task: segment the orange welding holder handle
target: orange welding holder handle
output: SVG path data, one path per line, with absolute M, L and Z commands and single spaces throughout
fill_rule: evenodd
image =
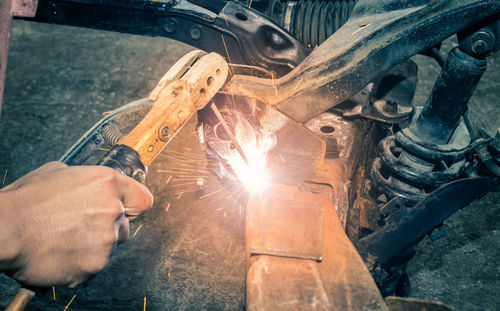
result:
M 206 106 L 225 83 L 228 72 L 228 66 L 223 57 L 215 53 L 206 54 L 205 52 L 197 50 L 190 53 L 177 62 L 161 80 L 157 87 L 153 91 L 149 98 L 155 101 L 153 107 L 140 123 L 128 134 L 119 140 L 117 144 L 127 146 L 136 151 L 145 167 L 148 167 L 182 127 L 196 111 Z

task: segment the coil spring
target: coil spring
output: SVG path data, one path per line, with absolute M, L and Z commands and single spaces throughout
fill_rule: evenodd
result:
M 284 10 L 280 0 L 272 0 L 268 12 L 268 16 L 275 17 L 282 14 L 280 23 L 284 27 L 299 41 L 305 45 L 313 48 L 323 42 L 343 25 L 348 19 L 357 0 L 301 0 L 295 3 L 295 5 L 288 6 L 290 12 L 283 12 Z
M 107 144 L 111 146 L 115 145 L 123 136 L 117 124 L 113 122 L 112 122 L 103 126 L 101 132 L 102 137 L 103 137 Z
M 409 205 L 415 204 L 427 194 L 443 184 L 458 178 L 462 172 L 465 165 L 465 152 L 466 148 L 443 148 L 431 149 L 410 139 L 403 133 L 405 131 L 399 131 L 394 135 L 386 137 L 379 143 L 378 148 L 377 157 L 374 161 L 371 170 L 371 179 L 377 189 L 386 196 L 387 200 L 389 200 L 396 196 L 404 198 Z

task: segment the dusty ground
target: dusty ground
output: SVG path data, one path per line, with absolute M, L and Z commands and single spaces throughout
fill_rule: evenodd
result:
M 4 100 L 0 122 L 0 183 L 7 169 L 6 185 L 47 161 L 56 160 L 90 127 L 102 117 L 102 113 L 147 95 L 166 70 L 192 47 L 166 39 L 142 37 L 67 27 L 37 24 L 14 21 Z M 152 212 L 137 221 L 145 225 L 136 238 L 121 247 L 106 270 L 83 288 L 75 290 L 56 289 L 57 301 L 51 301 L 51 293 L 38 298 L 30 305 L 29 310 L 61 310 L 73 295 L 77 294 L 71 310 L 137 310 L 142 307 L 144 295 L 148 297 L 148 310 L 181 309 L 237 310 L 242 308 L 244 270 L 243 261 L 243 237 L 239 225 L 240 217 L 234 210 L 228 209 L 227 219 L 213 211 L 205 212 L 199 207 L 190 207 L 189 197 L 171 205 L 171 214 L 166 215 L 163 210 L 169 202 L 158 185 L 150 185 L 158 199 Z M 499 310 L 500 268 L 500 194 L 489 194 L 453 216 L 446 223 L 447 237 L 432 243 L 425 239 L 409 268 L 414 297 L 443 301 L 459 310 Z M 490 133 L 500 125 L 498 99 L 500 92 L 500 55 L 490 60 L 490 67 L 474 97 L 472 105 L 477 119 L 483 125 L 489 124 Z M 438 71 L 437 66 L 422 57 L 417 57 L 421 66 L 419 75 L 421 83 L 417 92 L 417 101 L 424 101 L 426 93 Z M 5 307 L 17 288 L 16 283 L 6 277 L 0 276 L 0 308 Z M 203 227 L 207 218 L 220 224 L 215 230 Z M 158 235 L 165 237 L 158 247 L 154 248 Z M 229 231 L 239 232 L 234 238 L 227 235 Z M 214 249 L 216 254 L 206 257 L 207 252 Z M 159 174 L 151 180 L 163 180 Z M 172 245 L 176 240 L 187 243 Z M 161 160 L 158 167 L 169 163 Z

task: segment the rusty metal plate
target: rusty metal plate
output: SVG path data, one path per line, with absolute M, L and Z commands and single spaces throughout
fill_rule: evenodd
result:
M 252 220 L 248 218 L 255 206 L 255 202 L 259 200 L 258 195 L 252 195 L 247 208 L 247 243 L 246 310 L 369 310 L 373 311 L 380 310 L 387 311 L 387 307 L 363 261 L 346 235 L 339 221 L 334 209 L 334 204 L 331 200 L 334 190 L 326 185 L 310 185 L 306 184 L 305 187 L 277 187 L 270 198 L 281 196 L 287 201 L 297 201 L 291 205 L 302 204 L 301 200 L 305 198 L 312 200 L 323 197 L 315 203 L 323 206 L 324 218 L 322 261 L 307 260 L 277 256 L 251 254 L 248 244 L 253 242 L 249 236 L 248 223 Z M 306 237 L 301 237 L 306 248 L 310 246 Z M 274 209 L 274 205 L 268 205 L 268 210 Z M 289 222 L 289 226 L 295 226 L 296 222 Z M 329 200 L 330 204 L 322 204 Z M 275 204 L 273 200 L 267 202 Z M 275 215 L 268 213 L 269 217 Z
M 324 207 L 332 204 L 328 197 L 322 195 L 300 190 L 293 186 L 278 184 L 272 186 L 263 193 L 256 193 L 250 196 L 247 208 L 247 239 L 250 255 L 271 255 L 296 258 L 311 259 L 318 261 L 322 259 L 322 245 L 324 221 Z

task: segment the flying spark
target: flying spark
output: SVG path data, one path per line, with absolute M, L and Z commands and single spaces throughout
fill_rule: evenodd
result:
M 232 63 L 229 55 L 226 43 L 223 35 L 221 34 L 222 41 L 225 48 L 226 54 L 228 59 L 228 63 L 230 64 Z M 229 70 L 230 70 L 232 75 L 234 75 L 234 71 L 233 73 L 231 66 L 229 66 Z
M 64 307 L 64 311 L 66 311 L 69 307 L 73 301 L 76 297 L 77 295 L 75 294 L 71 299 L 68 304 Z
M 134 238 L 136 235 L 142 227 L 143 225 L 144 224 L 140 224 L 138 228 L 136 230 L 133 235 Z
M 205 198 L 212 195 L 220 192 L 224 190 L 223 188 L 220 189 L 215 191 L 207 194 L 200 197 L 200 199 Z

